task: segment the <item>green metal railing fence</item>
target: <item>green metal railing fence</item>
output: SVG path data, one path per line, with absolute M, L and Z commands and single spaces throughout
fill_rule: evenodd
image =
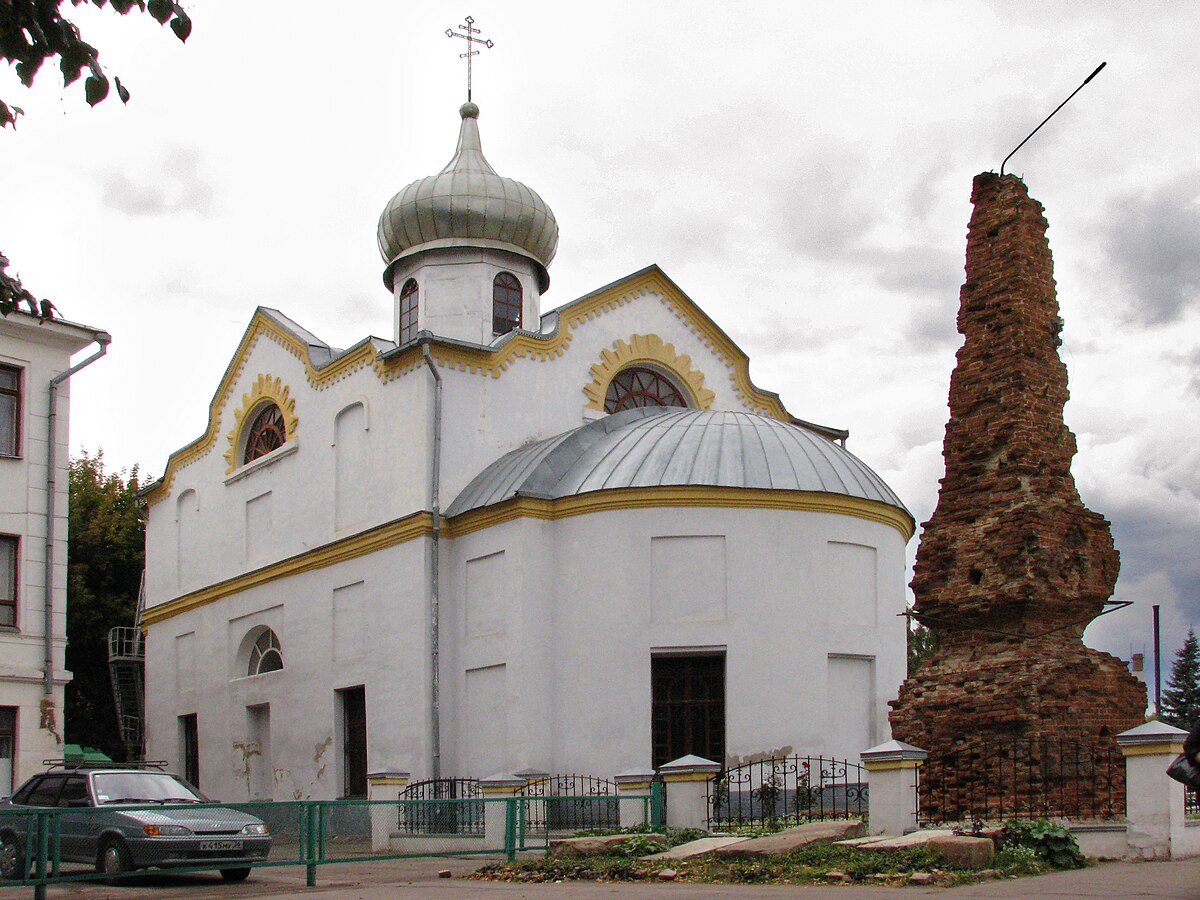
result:
M 511 861 L 519 850 L 530 849 L 527 797 L 517 796 L 494 798 L 303 801 L 187 805 L 185 814 L 219 821 L 223 814 L 251 815 L 267 824 L 271 838 L 270 853 L 263 858 L 231 860 L 228 851 L 207 851 L 214 861 L 172 858 L 165 848 L 179 843 L 175 836 L 161 835 L 129 842 L 124 859 L 136 865 L 162 865 L 150 871 L 171 872 L 230 871 L 229 880 L 240 880 L 239 870 L 249 867 L 304 866 L 308 886 L 315 886 L 319 866 L 429 856 L 501 855 Z M 46 885 L 101 878 L 117 883 L 146 870 L 101 873 L 96 870 L 106 832 L 115 832 L 114 817 L 137 813 L 148 828 L 156 821 L 165 825 L 179 821 L 172 806 L 170 818 L 162 816 L 162 805 L 89 808 L 29 808 L 0 810 L 0 854 L 17 854 L 16 873 L 25 877 L 5 879 L 0 872 L 0 887 L 32 886 L 35 898 L 44 898 Z M 476 834 L 438 833 L 430 828 L 420 831 L 397 827 L 398 823 L 453 821 L 461 817 L 457 805 L 483 805 L 487 828 Z M 663 812 L 661 790 L 645 794 L 610 798 L 640 805 L 640 817 L 646 824 L 661 825 Z

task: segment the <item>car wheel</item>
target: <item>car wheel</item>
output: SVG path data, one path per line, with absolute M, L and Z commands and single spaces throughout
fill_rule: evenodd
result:
M 0 878 L 7 880 L 23 880 L 29 872 L 25 863 L 23 850 L 14 835 L 7 833 L 0 837 Z
M 221 869 L 220 873 L 223 879 L 228 882 L 237 882 L 244 881 L 249 875 L 251 871 L 251 867 L 241 867 L 239 868 L 229 868 Z
M 133 867 L 129 851 L 123 842 L 117 839 L 109 839 L 103 843 L 98 854 L 97 870 L 106 876 L 105 881 L 108 885 L 113 885 L 126 883 L 127 879 L 117 877 L 125 873 L 131 871 Z

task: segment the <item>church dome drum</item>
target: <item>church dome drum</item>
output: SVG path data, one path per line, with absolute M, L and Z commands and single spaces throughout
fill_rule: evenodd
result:
M 391 290 L 395 263 L 416 253 L 439 248 L 471 247 L 506 250 L 534 261 L 542 292 L 549 284 L 547 268 L 556 253 L 559 229 L 552 211 L 536 192 L 516 180 L 498 175 L 482 154 L 477 119 L 480 111 L 476 104 L 469 102 L 460 107 L 462 122 L 456 153 L 440 173 L 411 182 L 388 202 L 378 222 L 378 243 L 387 268 L 383 280 Z

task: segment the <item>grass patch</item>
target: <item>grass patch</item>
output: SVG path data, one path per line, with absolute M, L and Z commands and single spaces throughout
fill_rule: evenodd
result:
M 613 854 L 581 858 L 543 859 L 487 865 L 472 876 L 481 879 L 536 883 L 578 880 L 608 882 L 656 880 L 666 867 L 675 871 L 674 880 L 693 883 L 780 884 L 804 884 L 848 881 L 904 884 L 913 873 L 931 873 L 940 884 L 966 883 L 979 879 L 976 871 L 950 868 L 939 855 L 920 846 L 891 850 L 878 850 L 826 843 L 814 843 L 788 853 L 759 858 L 724 858 L 711 856 L 667 862 L 642 860 Z M 1022 848 L 998 854 L 987 877 L 1039 874 L 1050 869 L 1047 863 Z

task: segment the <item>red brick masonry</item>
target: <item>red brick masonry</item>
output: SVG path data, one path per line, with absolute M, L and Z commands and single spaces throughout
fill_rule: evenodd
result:
M 1146 690 L 1117 658 L 1082 645 L 1084 626 L 1101 611 L 1115 584 L 1120 563 L 1107 520 L 1082 505 L 1070 468 L 1077 442 L 1062 418 L 1068 394 L 1066 368 L 1058 356 L 1061 327 L 1043 209 L 1017 177 L 985 173 L 975 177 L 967 243 L 966 280 L 960 292 L 958 331 L 965 336 L 951 381 L 944 452 L 946 468 L 935 513 L 924 526 L 912 583 L 918 616 L 936 632 L 940 650 L 903 684 L 891 714 L 893 737 L 937 753 L 978 737 L 1056 737 L 1115 746 L 1114 735 L 1143 721 Z

